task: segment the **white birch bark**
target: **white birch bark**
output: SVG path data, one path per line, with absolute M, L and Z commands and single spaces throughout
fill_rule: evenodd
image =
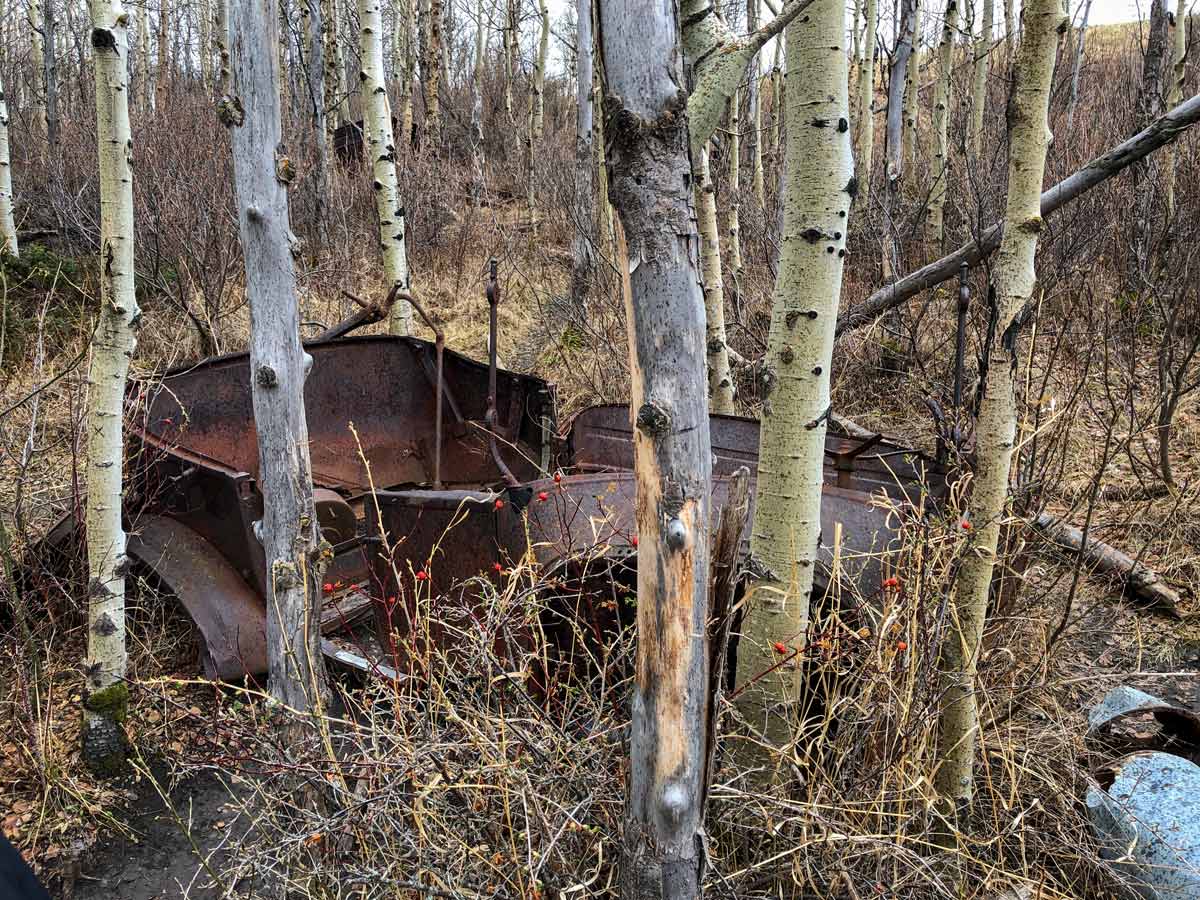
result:
M 622 273 L 629 333 L 638 522 L 638 653 L 631 705 L 630 764 L 619 889 L 624 900 L 691 900 L 700 896 L 708 710 L 707 624 L 711 450 L 707 404 L 704 397 L 703 310 L 692 189 L 684 177 L 690 166 L 687 111 L 676 7 L 668 3 L 645 4 L 642 0 L 603 0 L 600 6 L 600 35 L 612 177 L 610 192 L 628 240 Z
M 1042 229 L 1041 190 L 1050 135 L 1047 114 L 1059 25 L 1064 21 L 1061 0 L 1026 0 L 1022 38 L 1014 68 L 1013 98 L 1010 105 L 1010 144 L 1004 233 L 994 271 L 997 311 L 994 341 L 986 348 L 989 358 L 976 427 L 977 460 L 964 527 L 966 544 L 956 578 L 949 629 L 941 655 L 942 683 L 938 759 L 935 781 L 945 818 L 953 820 L 965 811 L 973 795 L 973 770 L 979 726 L 975 684 L 979 650 L 1001 525 L 1005 515 L 1017 420 L 1016 397 L 1019 325 L 1016 318 L 1033 293 L 1036 279 L 1035 258 L 1038 235 Z
M 125 627 L 126 536 L 122 526 L 123 404 L 129 363 L 135 347 L 135 330 L 140 315 L 134 289 L 134 239 L 131 136 L 128 107 L 128 16 L 120 0 L 91 0 L 92 41 L 95 75 L 101 211 L 100 246 L 101 295 L 89 374 L 87 499 L 86 522 L 89 577 L 88 606 L 88 644 L 85 672 L 83 758 L 94 771 L 112 773 L 124 764 L 123 724 L 127 707 Z
M 201 80 L 206 92 L 213 83 L 213 78 L 210 29 L 211 21 L 210 16 L 211 12 L 208 0 L 198 0 L 195 7 L 199 22 L 199 49 Z
M 843 4 L 838 0 L 817 0 L 807 14 L 787 27 L 787 153 L 782 254 L 768 337 L 766 381 L 751 549 L 771 575 L 755 582 L 748 591 L 747 616 L 738 650 L 737 681 L 747 687 L 739 697 L 739 708 L 751 723 L 777 744 L 786 744 L 794 732 L 799 669 L 791 662 L 750 684 L 752 680 L 781 661 L 775 643 L 794 649 L 805 646 L 819 540 L 824 443 L 830 406 L 830 372 L 835 326 L 840 299 L 848 219 L 855 189 L 853 159 L 848 126 L 849 104 Z
M 747 79 L 747 89 L 748 109 L 751 126 L 748 133 L 748 152 L 752 168 L 752 177 L 751 182 L 753 195 L 758 208 L 765 210 L 765 182 L 763 158 L 761 91 L 760 51 L 751 57 Z M 747 31 L 751 33 L 757 30 L 759 9 L 758 0 L 747 0 Z
M 858 169 L 864 192 L 869 193 L 873 160 L 874 138 L 873 108 L 877 17 L 877 0 L 866 0 L 865 19 L 866 38 L 863 49 L 863 58 L 860 65 L 860 74 L 857 87 L 859 92 L 857 108 L 859 118 L 856 124 Z
M 935 141 L 929 204 L 928 229 L 928 238 L 940 250 L 944 236 L 944 211 L 950 168 L 948 134 L 951 94 L 951 78 L 954 62 L 954 46 L 959 24 L 959 13 L 957 0 L 947 0 L 940 41 L 937 54 L 938 70 L 934 101 L 933 126 Z
M 379 237 L 388 289 L 398 285 L 404 292 L 410 288 L 410 276 L 407 259 L 405 211 L 400 201 L 396 168 L 396 156 L 389 103 L 383 71 L 381 0 L 357 0 L 361 32 L 362 87 L 365 121 L 369 121 L 369 152 L 379 225 Z M 410 334 L 412 327 L 412 310 L 407 302 L 398 301 L 393 305 L 389 320 L 389 331 L 394 334 Z
M 970 156 L 974 160 L 978 160 L 982 145 L 987 97 L 987 92 L 994 23 L 994 0 L 982 0 L 982 12 L 980 16 L 980 31 L 975 41 L 972 80 L 971 121 L 969 139 Z
M 251 322 L 250 357 L 252 398 L 259 453 L 259 488 L 263 498 L 263 515 L 258 532 L 265 552 L 267 571 L 268 688 L 273 696 L 294 710 L 322 712 L 327 690 L 320 640 L 321 576 L 329 546 L 320 540 L 313 501 L 303 387 L 310 360 L 300 344 L 300 317 L 289 238 L 287 182 L 291 163 L 282 154 L 281 106 L 279 96 L 277 9 L 274 0 L 235 0 L 230 7 L 232 102 L 241 115 L 224 118 L 232 131 L 234 171 Z
M 3 253 L 15 258 L 19 257 L 19 251 L 14 212 L 14 196 L 9 144 L 9 118 L 7 106 L 7 99 L 1 82 L 0 85 L 0 241 Z

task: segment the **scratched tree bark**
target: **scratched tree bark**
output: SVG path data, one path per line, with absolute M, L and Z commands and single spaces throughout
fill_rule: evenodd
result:
M 623 280 L 629 332 L 637 484 L 638 566 L 638 661 L 632 703 L 629 779 L 620 881 L 622 896 L 631 900 L 699 897 L 702 863 L 703 783 L 708 697 L 707 612 L 711 454 L 705 384 L 705 339 L 698 239 L 692 202 L 687 106 L 676 6 L 667 0 L 601 0 L 599 31 L 605 90 L 604 106 L 610 170 L 609 195 L 619 214 L 626 240 Z
M 229 4 L 232 98 L 221 110 L 222 120 L 231 128 L 235 180 L 251 322 L 250 358 L 252 400 L 259 447 L 259 487 L 264 499 L 263 517 L 257 528 L 267 559 L 267 596 L 268 686 L 272 695 L 295 711 L 321 711 L 328 693 L 320 647 L 320 577 L 330 550 L 320 539 L 313 501 L 303 387 L 311 360 L 300 345 L 300 320 L 289 241 L 287 184 L 293 176 L 293 163 L 283 154 L 278 86 L 278 10 L 273 0 L 244 0 Z

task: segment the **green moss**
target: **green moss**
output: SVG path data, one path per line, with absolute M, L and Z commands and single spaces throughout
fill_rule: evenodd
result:
M 96 714 L 104 717 L 118 724 L 124 724 L 128 713 L 129 693 L 127 685 L 123 682 L 117 682 L 105 688 L 88 694 L 84 704 L 86 709 Z

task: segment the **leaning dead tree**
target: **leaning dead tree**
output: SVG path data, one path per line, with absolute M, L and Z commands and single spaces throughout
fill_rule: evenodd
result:
M 119 0 L 91 0 L 91 10 L 96 96 L 100 194 L 101 295 L 89 373 L 87 498 L 86 525 L 88 564 L 88 643 L 85 670 L 83 754 L 87 766 L 102 774 L 112 774 L 124 764 L 125 740 L 123 728 L 129 692 L 124 680 L 127 662 L 125 641 L 126 535 L 122 526 L 123 404 L 130 359 L 136 346 L 135 331 L 140 315 L 135 295 L 132 148 L 128 103 L 128 14 Z
M 609 194 L 619 214 L 627 243 L 623 277 L 629 335 L 637 485 L 638 567 L 638 657 L 632 704 L 629 777 L 620 889 L 627 900 L 699 897 L 702 858 L 703 800 L 708 692 L 707 620 L 711 451 L 705 390 L 704 314 L 691 184 L 679 174 L 689 172 L 688 116 L 676 9 L 669 3 L 646 5 L 638 0 L 602 0 L 599 10 L 606 132 L 611 176 Z
M 954 833 L 973 796 L 973 773 L 979 726 L 975 676 L 1001 526 L 1006 514 L 1010 473 L 1017 432 L 1016 377 L 1018 363 L 1019 315 L 1033 294 L 1036 280 L 1035 259 L 1038 237 L 1044 225 L 1039 201 L 1050 135 L 1047 116 L 1059 25 L 1065 20 L 1060 0 L 1025 0 L 1023 34 L 1014 68 L 1014 84 L 1009 116 L 1010 125 L 1009 176 L 1004 235 L 994 271 L 996 303 L 990 341 L 984 350 L 988 357 L 976 426 L 976 460 L 964 529 L 966 544 L 957 574 L 949 628 L 940 659 L 942 691 L 938 733 L 938 764 L 934 778 L 940 801 L 940 811 Z
M 388 287 L 408 292 L 410 283 L 406 244 L 406 220 L 404 207 L 400 201 L 396 168 L 396 155 L 390 107 L 384 76 L 382 44 L 382 21 L 381 0 L 357 0 L 361 31 L 361 81 L 368 146 L 372 168 L 372 183 L 379 222 L 379 237 Z M 412 327 L 412 309 L 406 301 L 393 304 L 389 320 L 389 331 L 393 334 L 410 334 Z
M 1041 215 L 1043 219 L 1073 200 L 1174 140 L 1200 120 L 1200 93 L 1171 110 L 1138 133 L 1095 159 L 1041 194 Z M 889 310 L 899 306 L 918 294 L 957 275 L 963 263 L 973 266 L 999 248 L 1004 230 L 1003 223 L 996 223 L 984 231 L 978 241 L 971 241 L 951 253 L 880 289 L 839 317 L 837 327 L 838 336 L 869 324 Z
M 287 184 L 294 175 L 293 162 L 283 155 L 277 56 L 272 50 L 278 43 L 278 13 L 274 0 L 243 0 L 231 3 L 229 16 L 232 71 L 231 100 L 221 109 L 223 121 L 231 128 L 239 223 L 251 320 L 250 353 L 252 403 L 258 439 L 260 491 L 264 499 L 263 517 L 256 528 L 265 553 L 267 572 L 268 687 L 272 695 L 295 711 L 320 711 L 328 694 L 320 645 L 321 577 L 329 547 L 321 541 L 313 499 L 303 385 L 312 360 L 301 347 L 299 309 L 289 237 Z
M 787 179 L 785 184 L 783 242 L 768 339 L 755 511 L 751 535 L 752 554 L 769 572 L 748 589 L 746 621 L 739 646 L 737 679 L 745 687 L 738 705 L 744 716 L 776 744 L 786 744 L 795 730 L 799 680 L 799 664 L 780 664 L 779 645 L 798 656 L 805 644 L 820 541 L 824 446 L 830 408 L 830 375 L 835 323 L 840 299 L 849 212 L 856 189 L 848 116 L 847 58 L 843 48 L 844 6 L 841 0 L 817 0 L 806 14 L 788 25 L 786 36 L 789 63 L 786 88 Z

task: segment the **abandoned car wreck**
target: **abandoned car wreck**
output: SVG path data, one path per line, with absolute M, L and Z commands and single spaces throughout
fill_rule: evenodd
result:
M 426 603 L 453 596 L 459 610 L 484 603 L 473 585 L 524 562 L 581 584 L 598 576 L 631 584 L 637 544 L 632 429 L 627 405 L 595 406 L 578 413 L 561 432 L 556 424 L 554 387 L 537 377 L 499 370 L 417 338 L 385 336 L 339 336 L 305 344 L 313 362 L 305 387 L 315 505 L 322 536 L 332 546 L 321 625 L 324 651 L 332 661 L 381 675 L 395 674 L 403 653 L 396 638 L 419 631 L 435 644 L 445 636 L 421 629 L 414 599 L 418 588 Z M 205 359 L 131 386 L 127 401 L 128 475 L 125 504 L 129 555 L 168 585 L 197 626 L 203 672 L 228 681 L 267 672 L 265 556 L 255 530 L 264 510 L 246 353 Z M 829 536 L 840 524 L 839 573 L 865 593 L 879 589 L 882 556 L 900 528 L 896 508 L 940 500 L 947 490 L 945 469 L 931 458 L 876 435 L 867 439 L 828 435 L 821 525 Z M 748 469 L 751 499 L 758 456 L 759 422 L 746 418 L 712 415 L 713 513 L 722 508 L 735 471 Z M 79 528 L 70 517 L 51 529 L 40 552 L 68 553 Z M 513 646 L 498 649 L 512 655 L 522 642 L 519 622 Z

